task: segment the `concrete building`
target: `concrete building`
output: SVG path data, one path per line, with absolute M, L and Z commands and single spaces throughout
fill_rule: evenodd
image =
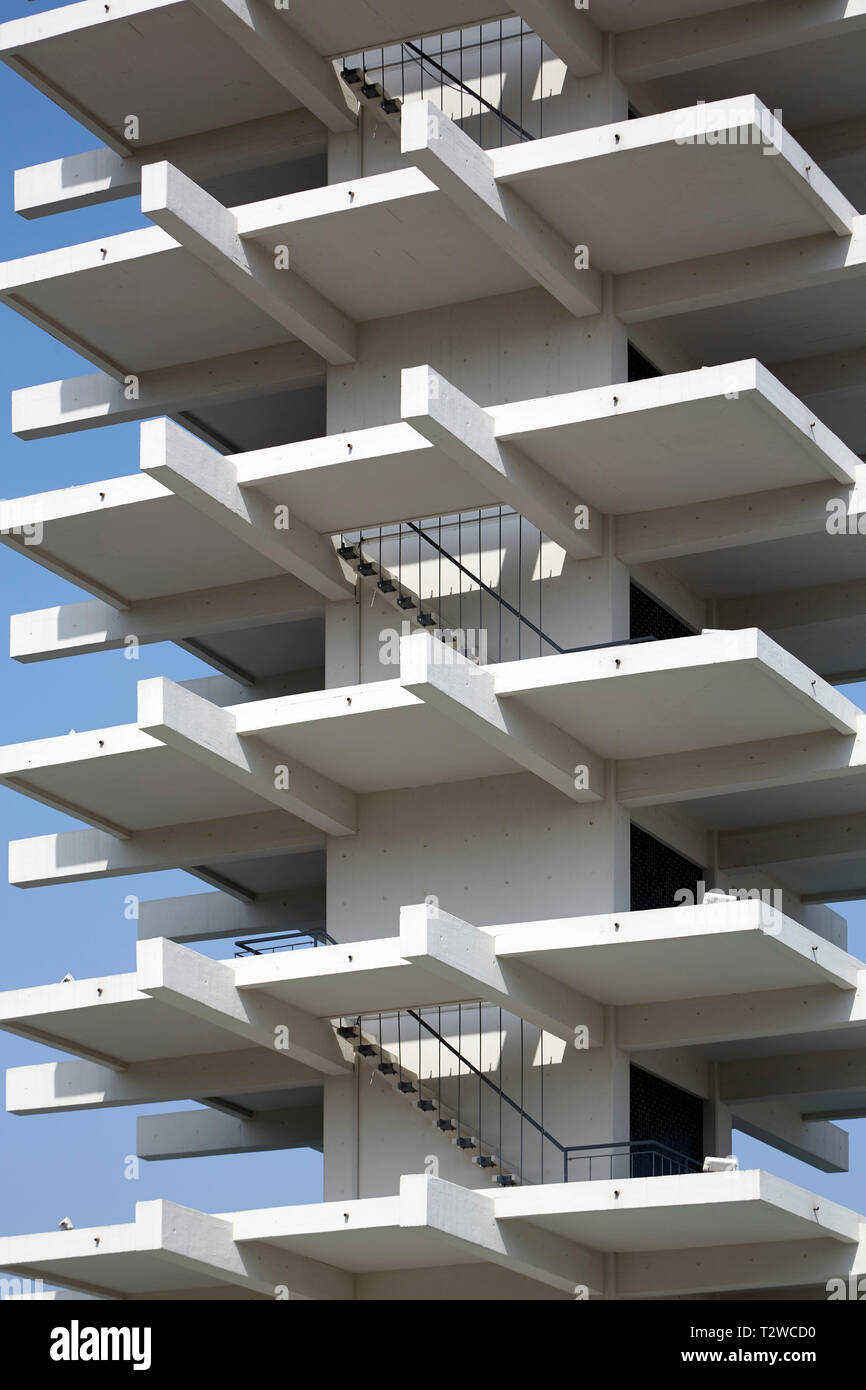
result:
M 865 717 L 838 687 L 866 675 L 866 219 L 866 7 L 861 1 L 519 0 L 504 14 L 487 0 L 114 0 L 86 1 L 0 26 L 1 58 L 95 134 L 98 149 L 16 172 L 16 209 L 27 218 L 133 197 L 154 226 L 0 265 L 2 301 L 93 362 L 94 373 L 14 392 L 13 432 L 26 440 L 141 421 L 140 472 L 2 503 L 2 540 L 89 594 L 81 602 L 12 616 L 11 655 L 25 663 L 173 640 L 211 664 L 210 678 L 142 681 L 130 723 L 0 748 L 0 781 L 81 821 L 83 828 L 11 844 L 10 880 L 21 888 L 183 868 L 207 891 L 139 905 L 136 971 L 0 994 L 0 1027 L 70 1055 L 7 1073 L 7 1108 L 19 1115 L 187 1101 L 190 1108 L 138 1119 L 141 1159 L 318 1147 L 324 1159 L 324 1203 L 208 1214 L 161 1202 L 140 1203 L 129 1225 L 0 1238 L 0 1269 L 94 1297 L 126 1299 L 825 1299 L 829 1282 L 866 1274 L 861 1217 L 763 1171 L 740 1171 L 731 1158 L 733 1127 L 826 1172 L 848 1169 L 846 1118 L 866 1116 L 866 1003 L 836 903 L 866 895 Z M 196 948 L 225 939 L 225 960 Z

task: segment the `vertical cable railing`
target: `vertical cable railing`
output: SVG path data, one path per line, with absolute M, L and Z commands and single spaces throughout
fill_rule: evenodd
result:
M 545 1031 L 538 1029 L 532 1069 L 536 1070 L 540 1118 L 536 1118 L 527 1104 L 527 1024 L 480 1000 L 449 1005 L 424 1006 L 354 1018 L 348 1025 L 343 1019 L 337 1029 L 341 1037 L 353 1040 L 357 1052 L 386 1077 L 397 1077 L 396 1089 L 406 1095 L 417 1095 L 416 1107 L 435 1116 L 433 1126 L 453 1136 L 452 1142 L 482 1168 L 495 1170 L 494 1181 L 501 1186 L 550 1181 L 583 1181 L 689 1175 L 700 1172 L 702 1164 L 659 1140 L 647 1139 L 583 1145 L 563 1145 L 545 1126 Z M 508 1018 L 517 1025 L 512 1060 L 519 1070 L 517 1100 L 508 1094 Z M 478 1040 L 477 1062 L 465 1054 L 464 1008 Z M 485 1058 L 485 1036 L 498 1039 L 498 1058 Z M 408 1042 L 407 1020 L 417 1029 L 417 1041 Z M 537 1162 L 527 1140 L 537 1138 Z M 485 1097 L 493 1101 L 496 1109 L 485 1108 Z M 416 1075 L 412 1080 L 410 1056 Z M 473 1081 L 468 1090 L 463 1078 Z
M 481 665 L 654 641 L 655 635 L 627 637 L 580 647 L 563 647 L 544 627 L 544 585 L 553 574 L 546 551 L 549 539 L 527 519 L 506 505 L 492 506 L 444 516 L 411 519 L 339 534 L 334 539 L 341 557 L 400 611 L 404 635 L 411 631 L 411 622 L 434 633 L 443 643 Z M 464 626 L 464 614 L 474 623 L 475 606 L 470 600 L 477 593 L 478 628 Z
M 501 505 L 435 517 L 423 517 L 339 534 L 339 554 L 367 579 L 409 619 L 436 632 L 448 645 L 481 664 L 563 652 L 562 646 L 543 629 L 543 548 L 547 539 L 532 523 L 509 507 Z M 535 590 L 539 590 L 532 615 L 525 610 L 524 599 Z
M 433 101 L 484 149 L 530 141 L 543 137 L 546 97 L 543 78 L 550 51 L 523 19 L 513 16 L 460 29 L 412 39 L 347 55 L 338 60 L 338 68 L 350 84 L 379 90 L 385 100 L 404 102 L 416 98 Z

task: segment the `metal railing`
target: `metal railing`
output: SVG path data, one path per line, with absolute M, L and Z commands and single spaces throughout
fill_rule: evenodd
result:
M 546 94 L 544 84 L 545 65 L 555 58 L 525 21 L 514 16 L 342 56 L 337 67 L 349 81 L 379 85 L 386 100 L 431 99 L 484 149 L 543 137 Z
M 701 1171 L 702 1165 L 690 1157 L 655 1140 L 632 1140 L 606 1144 L 568 1147 L 565 1151 L 565 1181 L 578 1181 L 678 1175 Z
M 410 1008 L 342 1020 L 341 1034 L 356 1037 L 359 1054 L 396 1082 L 396 1087 L 420 1108 L 436 1116 L 433 1123 L 451 1136 L 455 1146 L 467 1150 L 479 1166 L 497 1168 L 496 1182 L 507 1185 L 675 1175 L 700 1171 L 700 1163 L 656 1140 L 638 1140 L 589 1145 L 563 1145 L 545 1125 L 545 1071 L 551 1061 L 545 1057 L 545 1031 L 482 1001 Z M 507 1070 L 512 1077 L 511 1094 L 506 1088 L 506 1038 L 512 1035 Z
M 509 507 L 500 505 L 445 515 L 410 519 L 340 535 L 341 555 L 361 554 L 366 562 L 358 573 L 378 580 L 380 587 L 399 590 L 398 605 L 410 619 L 449 635 L 444 639 L 481 664 L 563 651 L 560 645 L 544 631 L 544 563 L 546 539 L 536 527 Z
M 324 930 L 308 929 L 306 930 L 295 930 L 254 938 L 247 938 L 235 942 L 235 958 L 253 955 L 260 955 L 302 949 L 312 949 L 320 946 L 338 944 Z
M 382 594 L 389 594 L 405 617 L 408 632 L 409 619 L 434 631 L 448 644 L 483 665 L 545 655 L 571 653 L 657 640 L 651 636 L 624 638 L 578 647 L 564 647 L 545 630 L 545 583 L 555 576 L 558 550 L 540 530 L 511 507 L 500 505 L 440 516 L 412 519 L 339 534 L 339 553 L 363 578 L 377 582 Z

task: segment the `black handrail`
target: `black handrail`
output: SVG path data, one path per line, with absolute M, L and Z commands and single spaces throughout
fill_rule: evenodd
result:
M 422 64 L 426 63 L 455 86 L 485 107 L 491 114 L 504 124 L 524 141 L 534 141 L 535 137 L 503 112 L 501 108 L 496 107 L 486 99 L 480 93 L 427 54 L 413 42 L 405 41 L 402 46 L 414 54 Z
M 404 524 L 496 602 L 549 646 L 558 654 L 576 654 L 584 651 L 599 650 L 609 647 L 640 644 L 658 640 L 655 636 L 613 640 L 613 641 L 572 648 L 563 648 L 527 617 L 512 605 L 445 548 L 429 533 L 415 523 L 407 520 Z
M 508 1105 L 560 1151 L 563 1155 L 566 1151 L 564 1146 L 548 1132 L 516 1102 L 465 1057 L 419 1014 L 412 1009 L 405 1010 L 419 1025 L 423 1027 L 464 1065 L 475 1076 L 492 1090 Z
M 590 1179 L 592 1175 L 591 1163 L 593 1156 L 602 1157 L 607 1154 L 613 1159 L 618 1156 L 616 1150 L 632 1159 L 643 1155 L 660 1157 L 677 1166 L 682 1171 L 700 1172 L 700 1165 L 697 1161 L 660 1141 L 650 1139 L 619 1141 L 586 1145 L 564 1145 L 518 1103 L 468 1059 L 415 1009 L 397 1010 L 399 1038 L 399 1020 L 404 1012 L 438 1042 L 440 1050 L 444 1048 L 482 1084 L 488 1087 L 498 1098 L 531 1126 L 562 1155 L 564 1182 L 570 1181 L 569 1163 L 584 1156 L 590 1161 Z M 358 1015 L 359 1030 L 363 1021 L 363 1015 Z M 379 1020 L 379 1035 L 381 1040 L 381 1014 Z M 399 1060 L 402 1075 L 402 1054 Z M 440 1056 L 440 1088 L 441 1084 L 441 1060 Z M 461 1074 L 458 1068 L 458 1083 Z M 481 1118 L 479 1109 L 479 1128 Z
M 632 1165 L 631 1161 L 636 1157 L 644 1156 L 659 1157 L 677 1166 L 680 1171 L 677 1175 L 690 1171 L 697 1172 L 701 1171 L 701 1165 L 689 1156 L 657 1140 L 645 1139 L 641 1140 L 618 1141 L 580 1146 L 570 1146 L 565 1150 L 564 1165 L 564 1180 L 569 1181 L 568 1165 L 573 1159 L 585 1157 L 589 1162 L 590 1181 L 592 1177 L 592 1158 L 609 1156 L 612 1162 L 615 1157 L 627 1156 L 630 1161 L 630 1177 Z
M 303 942 L 312 942 L 312 948 L 326 945 L 337 944 L 324 930 L 314 928 L 307 930 L 296 930 L 254 938 L 247 938 L 235 942 L 236 958 L 246 955 L 258 955 L 299 948 Z M 256 949 L 264 946 L 263 950 Z

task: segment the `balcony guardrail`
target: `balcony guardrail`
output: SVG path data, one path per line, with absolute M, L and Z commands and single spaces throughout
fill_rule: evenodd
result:
M 433 101 L 484 149 L 536 140 L 544 135 L 545 107 L 561 85 L 556 76 L 557 60 L 525 21 L 515 16 L 341 56 L 336 65 L 346 82 L 381 97 L 386 112 L 415 97 Z
M 688 1156 L 656 1140 L 633 1140 L 612 1143 L 568 1147 L 564 1152 L 565 1181 L 576 1181 L 681 1175 L 702 1170 L 702 1165 Z
M 247 938 L 235 942 L 235 959 L 251 955 L 260 955 L 302 949 L 313 949 L 320 946 L 338 944 L 324 930 L 311 929 L 307 930 L 292 930 L 282 933 L 276 933 L 254 938 Z
M 547 1068 L 544 1031 L 481 1000 L 444 1005 L 416 1007 L 340 1020 L 336 1030 L 355 1052 L 418 1109 L 430 1115 L 432 1124 L 501 1186 L 678 1175 L 701 1171 L 701 1163 L 654 1138 L 586 1145 L 563 1145 L 545 1126 L 545 1072 Z

